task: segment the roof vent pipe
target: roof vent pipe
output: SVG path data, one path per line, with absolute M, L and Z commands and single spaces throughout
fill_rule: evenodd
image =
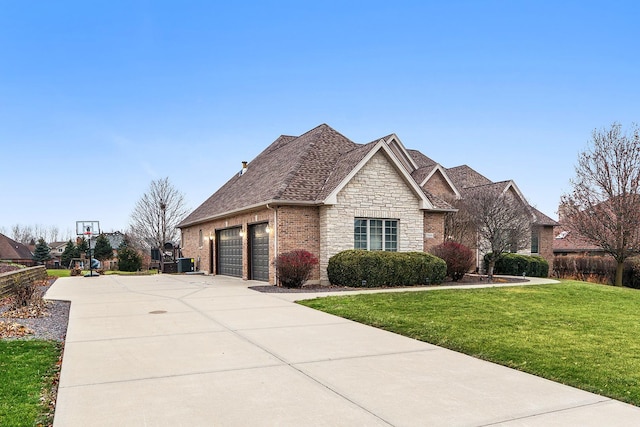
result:
M 243 175 L 247 170 L 247 163 L 249 162 L 245 161 L 242 161 L 242 169 L 239 174 L 239 175 Z

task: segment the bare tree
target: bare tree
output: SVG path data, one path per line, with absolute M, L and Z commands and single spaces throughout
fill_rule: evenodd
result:
M 621 286 L 625 259 L 640 252 L 640 130 L 637 124 L 632 124 L 630 132 L 624 133 L 619 123 L 613 123 L 609 129 L 594 130 L 588 149 L 580 154 L 575 168 L 576 176 L 571 182 L 572 191 L 562 196 L 563 224 L 571 231 L 576 232 L 614 258 L 617 264 L 615 280 L 615 286 Z
M 179 238 L 177 225 L 188 213 L 185 203 L 183 194 L 172 185 L 167 177 L 162 179 L 152 181 L 147 192 L 138 200 L 130 219 L 130 231 L 139 244 L 146 248 L 155 247 L 163 249 L 166 242 L 174 242 Z
M 12 239 L 18 242 L 22 243 L 26 245 L 30 244 L 31 240 L 35 242 L 36 238 L 32 226 L 21 226 L 20 224 L 16 224 L 12 226 L 11 231 L 12 235 Z
M 492 278 L 496 261 L 506 252 L 514 252 L 527 246 L 531 235 L 531 214 L 526 203 L 513 192 L 503 185 L 490 184 L 482 186 L 466 189 L 458 206 L 461 215 L 465 222 L 469 222 L 472 226 L 473 231 L 477 237 L 477 246 L 481 252 L 489 254 L 487 275 Z

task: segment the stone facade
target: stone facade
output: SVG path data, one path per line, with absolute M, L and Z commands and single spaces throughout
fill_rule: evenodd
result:
M 328 283 L 326 270 L 329 258 L 338 252 L 354 248 L 354 218 L 398 219 L 398 251 L 423 251 L 423 237 L 422 233 L 424 221 L 423 213 L 419 208 L 419 199 L 403 179 L 383 152 L 377 152 L 337 195 L 337 204 L 320 207 L 320 245 L 321 249 L 320 266 L 320 278 L 322 283 Z

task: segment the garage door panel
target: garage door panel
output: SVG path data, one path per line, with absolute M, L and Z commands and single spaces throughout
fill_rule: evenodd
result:
M 242 238 L 240 235 L 241 227 L 236 227 L 231 229 L 219 230 L 217 233 L 217 244 L 218 248 L 217 253 L 217 265 L 218 274 L 238 277 L 242 277 Z
M 257 224 L 249 226 L 250 246 L 250 277 L 252 280 L 269 281 L 269 235 L 266 230 L 268 224 L 265 223 L 261 224 Z

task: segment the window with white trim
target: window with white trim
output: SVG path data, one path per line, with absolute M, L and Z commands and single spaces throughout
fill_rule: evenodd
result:
M 398 220 L 390 219 L 380 219 L 356 218 L 354 222 L 354 248 L 374 251 L 378 250 L 391 251 L 398 251 Z

